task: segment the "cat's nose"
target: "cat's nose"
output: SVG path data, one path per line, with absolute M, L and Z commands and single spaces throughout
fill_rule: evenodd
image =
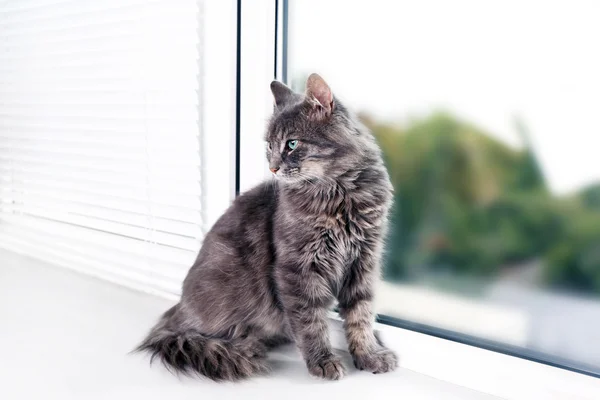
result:
M 269 168 L 272 173 L 274 174 L 281 168 L 277 167 L 273 167 Z

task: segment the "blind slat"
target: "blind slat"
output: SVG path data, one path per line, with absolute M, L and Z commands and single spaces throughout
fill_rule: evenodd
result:
M 202 22 L 202 0 L 102 0 L 21 0 L 0 2 L 0 246 L 26 252 L 33 256 L 49 258 L 64 265 L 114 280 L 123 280 L 159 290 L 178 293 L 182 279 L 195 257 L 202 239 L 203 225 L 202 136 L 199 98 Z
M 61 192 L 53 191 L 48 191 L 30 190 L 26 196 L 34 202 L 61 202 L 63 209 L 69 209 L 80 205 L 93 208 L 101 208 L 111 210 L 133 213 L 147 214 L 147 207 L 152 207 L 152 217 L 190 223 L 200 227 L 202 223 L 201 216 L 201 211 L 197 209 L 175 206 L 171 204 L 165 205 L 150 201 L 146 202 L 146 207 L 142 207 L 139 201 L 126 201 L 116 198 L 100 198 L 97 196 L 92 196 L 78 195 L 80 196 L 67 195 Z M 16 203 L 19 199 L 20 195 L 12 185 L 8 186 L 4 186 L 0 185 L 0 190 L 4 193 L 0 197 L 3 204 L 8 205 L 14 209 L 18 207 L 20 203 Z
M 181 221 L 159 217 L 155 215 L 151 218 L 147 216 L 147 210 L 151 205 L 148 206 L 144 209 L 138 210 L 138 213 L 92 206 L 85 204 L 71 203 L 66 212 L 64 203 L 53 199 L 46 198 L 28 199 L 27 206 L 22 206 L 18 204 L 12 206 L 16 213 L 27 213 L 27 207 L 35 207 L 36 209 L 53 211 L 55 214 L 64 213 L 86 217 L 117 223 L 148 230 L 152 230 L 197 239 L 201 238 L 201 231 L 198 221 L 191 222 Z
M 119 187 L 109 187 L 105 185 L 94 185 L 90 183 L 75 185 L 60 181 L 29 181 L 25 182 L 13 181 L 10 184 L 16 199 L 23 203 L 27 201 L 27 197 L 29 193 L 55 193 L 59 192 L 63 195 L 75 199 L 97 198 L 103 201 L 107 201 L 111 198 L 121 202 L 138 203 L 145 202 L 154 203 L 199 210 L 198 204 L 200 195 L 187 195 L 169 192 L 162 190 L 156 190 L 140 188 L 130 188 L 130 190 Z
M 21 234 L 25 239 L 30 235 L 33 243 L 38 243 L 48 239 L 47 232 L 52 229 L 53 235 L 60 241 L 75 243 L 82 248 L 91 251 L 98 250 L 103 253 L 113 251 L 113 255 L 108 255 L 106 259 L 124 259 L 123 263 L 130 262 L 129 257 L 147 260 L 156 260 L 155 265 L 160 269 L 163 264 L 186 271 L 195 258 L 196 252 L 167 246 L 157 245 L 137 239 L 106 234 L 102 232 L 88 229 L 65 223 L 59 223 L 26 215 L 2 215 L 0 219 L 3 225 L 2 232 L 10 232 L 14 234 Z M 166 269 L 165 274 L 171 273 Z

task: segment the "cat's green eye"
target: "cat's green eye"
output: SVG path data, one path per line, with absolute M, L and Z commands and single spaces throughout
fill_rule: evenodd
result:
M 298 143 L 298 140 L 289 140 L 287 143 L 287 147 L 291 150 L 293 150 L 297 147 Z

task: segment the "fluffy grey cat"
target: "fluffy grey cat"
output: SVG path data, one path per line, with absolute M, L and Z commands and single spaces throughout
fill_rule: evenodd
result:
M 333 95 L 327 83 L 316 73 L 307 79 L 305 95 L 295 93 L 282 83 L 275 81 L 270 85 L 275 101 L 274 112 L 266 131 L 267 156 L 274 178 L 239 196 L 207 235 L 197 258 L 184 281 L 181 301 L 165 313 L 138 349 L 148 351 L 173 371 L 199 374 L 215 380 L 235 380 L 267 371 L 266 352 L 270 347 L 295 340 L 311 375 L 334 380 L 344 376 L 344 366 L 334 354 L 328 336 L 327 313 L 337 299 L 351 355 L 357 368 L 377 373 L 392 371 L 397 365 L 396 355 L 384 347 L 374 334 L 372 304 L 374 284 L 378 277 L 392 189 L 379 149 L 370 133 Z

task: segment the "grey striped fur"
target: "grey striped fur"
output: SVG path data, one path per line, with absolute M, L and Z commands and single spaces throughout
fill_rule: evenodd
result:
M 291 341 L 296 343 L 306 363 L 310 374 L 327 379 L 340 379 L 344 374 L 345 368 L 332 351 L 327 328 L 327 312 L 337 300 L 342 317 L 350 352 L 357 368 L 379 373 L 393 370 L 397 364 L 396 355 L 384 347 L 374 334 L 372 305 L 374 284 L 379 277 L 380 263 L 392 194 L 392 188 L 377 145 L 372 135 L 333 95 L 323 79 L 314 73 L 308 80 L 305 94 L 297 94 L 276 80 L 271 86 L 275 101 L 274 112 L 266 130 L 267 156 L 271 168 L 277 171 L 274 178 L 239 196 L 207 235 L 197 258 L 185 279 L 180 303 L 165 313 L 138 349 L 148 351 L 173 371 L 198 374 L 216 380 L 235 380 L 267 372 L 266 352 L 274 345 Z M 297 148 L 291 150 L 287 144 L 288 140 L 298 140 Z

